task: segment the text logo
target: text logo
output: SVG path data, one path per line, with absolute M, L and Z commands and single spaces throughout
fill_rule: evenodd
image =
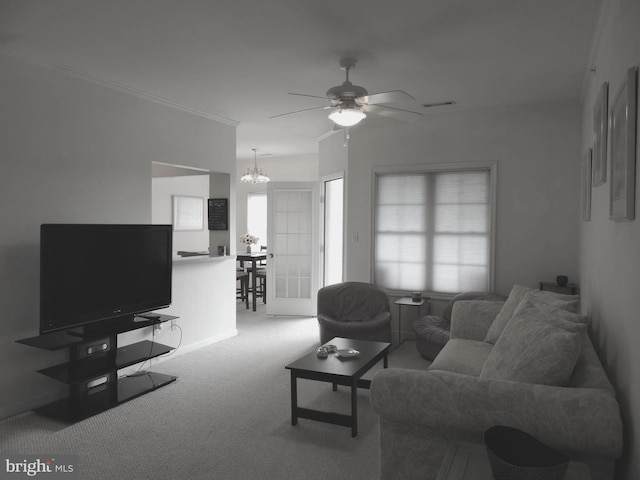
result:
M 63 479 L 70 480 L 78 478 L 77 473 L 77 456 L 73 455 L 55 455 L 51 456 L 43 455 L 16 455 L 3 458 L 3 463 L 0 467 L 0 480 L 9 479 L 37 479 L 56 480 Z

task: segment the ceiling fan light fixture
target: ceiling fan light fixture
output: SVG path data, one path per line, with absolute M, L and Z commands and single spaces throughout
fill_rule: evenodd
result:
M 244 183 L 263 184 L 271 181 L 266 172 L 261 169 L 257 168 L 257 149 L 255 148 L 251 150 L 255 151 L 254 152 L 254 168 L 248 168 L 245 174 L 239 180 Z
M 329 114 L 328 118 L 338 125 L 344 127 L 349 127 L 353 126 L 357 124 L 366 117 L 366 114 L 358 108 L 340 108 L 342 109 L 335 110 Z

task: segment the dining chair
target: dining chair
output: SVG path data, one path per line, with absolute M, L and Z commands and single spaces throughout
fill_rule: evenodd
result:
M 257 269 L 256 274 L 255 272 L 257 282 L 256 291 L 256 296 L 262 298 L 264 305 L 268 302 L 266 300 L 267 288 L 266 269 Z
M 267 262 L 265 258 L 264 260 L 259 261 L 256 266 L 256 278 L 258 283 L 257 288 L 257 296 L 262 298 L 264 303 L 266 304 L 266 281 L 267 283 L 266 274 Z M 260 248 L 261 253 L 265 252 L 266 254 L 267 249 L 267 245 L 261 245 Z
M 257 266 L 258 269 L 263 268 L 261 269 L 266 269 L 267 263 L 265 258 L 264 260 L 262 260 L 258 261 Z M 267 249 L 267 246 L 265 245 L 261 245 L 260 248 L 260 252 L 262 253 L 266 253 Z
M 246 303 L 246 308 L 249 309 L 249 273 L 242 270 L 236 270 L 236 281 L 240 283 L 236 290 L 236 298 L 241 300 Z

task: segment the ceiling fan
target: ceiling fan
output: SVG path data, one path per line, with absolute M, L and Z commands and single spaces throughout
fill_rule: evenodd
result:
M 401 90 L 383 92 L 370 95 L 365 88 L 351 83 L 349 79 L 349 71 L 355 67 L 356 61 L 351 58 L 344 58 L 339 61 L 340 68 L 346 71 L 346 79 L 341 85 L 330 88 L 326 93 L 326 97 L 297 93 L 288 93 L 292 95 L 317 98 L 329 101 L 329 105 L 308 108 L 269 117 L 275 118 L 313 110 L 332 110 L 328 116 L 335 124 L 341 127 L 350 127 L 357 124 L 366 117 L 368 113 L 397 118 L 403 120 L 411 120 L 420 117 L 422 113 L 382 104 L 393 103 L 410 100 L 415 101 L 414 97 Z

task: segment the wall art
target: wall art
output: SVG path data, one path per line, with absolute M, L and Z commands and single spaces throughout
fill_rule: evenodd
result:
M 593 163 L 592 186 L 598 186 L 606 182 L 607 158 L 607 129 L 608 121 L 607 117 L 608 111 L 608 83 L 604 82 L 601 87 L 594 106 L 593 154 Z
M 637 75 L 637 67 L 632 67 L 627 70 L 623 83 L 613 100 L 610 112 L 611 171 L 610 186 L 610 219 L 617 221 L 624 220 L 633 220 L 635 213 L 635 181 L 636 147 Z

